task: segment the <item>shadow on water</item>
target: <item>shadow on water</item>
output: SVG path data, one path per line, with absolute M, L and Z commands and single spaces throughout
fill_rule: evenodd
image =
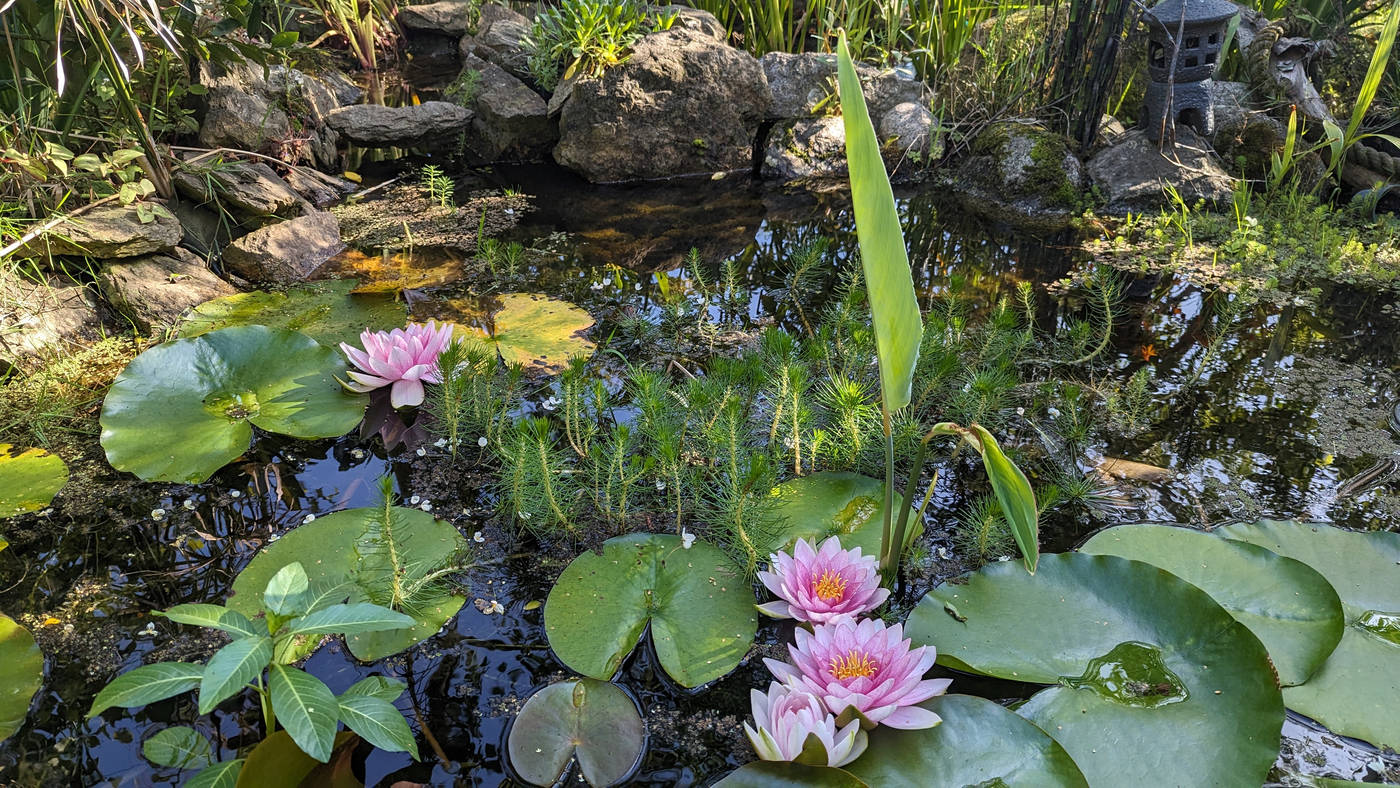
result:
M 176 785 L 189 776 L 151 767 L 140 756 L 140 741 L 169 724 L 192 724 L 216 741 L 224 758 L 252 742 L 259 720 L 255 702 L 227 703 L 216 714 L 199 719 L 188 695 L 130 713 L 113 709 L 90 721 L 82 719 L 94 693 L 116 672 L 153 659 L 202 659 L 216 646 L 149 614 L 179 602 L 222 602 L 236 574 L 263 545 L 315 515 L 374 503 L 376 478 L 389 472 L 404 496 L 413 496 L 411 458 L 391 460 L 347 439 L 289 444 L 262 438 L 246 456 L 200 486 L 136 485 L 101 518 L 74 519 L 60 497 L 53 514 L 26 523 L 33 534 L 0 555 L 0 607 L 35 628 L 48 656 L 48 680 L 24 728 L 0 747 L 0 783 L 20 785 Z M 1153 369 L 1150 427 L 1096 444 L 1095 452 L 1176 470 L 1169 478 L 1122 484 L 1127 505 L 1082 521 L 1048 523 L 1050 547 L 1064 549 L 1108 523 L 1149 519 L 1210 524 L 1262 516 L 1326 519 L 1351 527 L 1395 527 L 1400 521 L 1400 489 L 1391 476 L 1373 471 L 1366 485 L 1347 482 L 1399 455 L 1396 321 L 1359 296 L 1339 294 L 1320 308 L 1259 306 L 1246 310 L 1222 333 L 1218 297 L 1168 277 L 1128 282 L 1110 353 L 1097 378 L 1123 380 L 1144 365 Z M 849 206 L 839 195 L 790 195 L 736 177 L 617 187 L 588 187 L 551 168 L 503 167 L 487 172 L 487 181 L 531 195 L 534 208 L 508 238 L 537 249 L 522 276 L 529 288 L 575 301 L 604 319 L 627 309 L 657 315 L 658 274 L 682 283 L 692 275 L 681 264 L 695 246 L 711 278 L 719 261 L 729 258 L 750 294 L 746 321 L 800 330 L 800 316 L 780 306 L 784 266 L 796 250 L 820 237 L 831 238 L 831 254 L 816 278 L 812 307 L 835 288 L 856 247 Z M 467 606 L 445 630 L 407 654 L 364 667 L 332 642 L 311 657 L 309 668 L 339 693 L 363 676 L 382 673 L 411 679 L 411 693 L 398 706 L 427 725 L 451 763 L 444 767 L 425 745 L 420 764 L 403 755 L 373 751 L 363 766 L 369 786 L 404 780 L 439 785 L 499 785 L 508 779 L 501 765 L 504 727 L 529 691 L 567 673 L 548 650 L 541 623 L 549 576 L 535 556 L 472 572 Z M 927 308 L 953 284 L 977 310 L 1013 294 L 1018 281 L 1034 284 L 1041 329 L 1060 324 L 1083 307 L 1049 295 L 1046 286 L 1092 264 L 1059 244 L 963 221 L 932 194 L 900 195 L 916 285 Z M 739 725 L 748 710 L 747 689 L 764 681 L 757 657 L 701 695 L 670 686 L 641 648 L 625 666 L 622 681 L 639 700 L 650 728 L 650 749 L 634 785 L 707 785 L 746 751 Z M 433 509 L 469 535 L 486 527 L 487 493 L 467 489 L 464 510 Z M 959 500 L 941 491 L 928 527 L 937 544 L 945 544 Z M 757 652 L 776 655 L 786 634 L 770 624 L 760 632 Z M 419 248 L 416 263 L 428 268 L 463 259 Z M 487 615 L 469 601 L 499 601 L 505 614 Z M 996 698 L 1008 688 L 965 680 Z M 483 546 L 505 554 L 507 537 L 487 530 L 498 543 Z M 1362 777 L 1366 768 L 1340 758 L 1352 775 Z

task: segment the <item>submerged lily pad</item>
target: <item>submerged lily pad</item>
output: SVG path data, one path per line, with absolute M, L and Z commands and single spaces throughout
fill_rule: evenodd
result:
M 335 276 L 354 277 L 359 283 L 353 292 L 368 294 L 390 294 L 404 290 L 439 287 L 461 280 L 465 277 L 464 258 L 445 249 L 431 249 L 409 252 L 368 254 L 352 248 L 348 249 L 327 262 L 319 272 Z
M 254 427 L 299 438 L 339 437 L 360 422 L 368 399 L 347 393 L 336 378 L 345 376 L 342 354 L 299 332 L 253 325 L 225 328 L 191 339 L 181 339 L 155 346 L 134 359 L 118 377 L 106 396 L 101 415 L 101 443 L 112 466 L 148 481 L 201 482 L 249 449 Z
M 5 615 L 0 614 L 0 665 L 5 666 L 0 672 L 0 740 L 7 738 L 18 730 L 27 715 L 32 698 L 42 684 L 44 661 L 43 656 L 30 632 Z
M 1144 524 L 1118 526 L 1098 532 L 1080 548 L 1081 552 L 1111 555 L 1142 561 L 1160 567 L 1205 591 L 1237 620 L 1246 625 L 1264 643 L 1285 686 L 1301 684 L 1323 664 L 1341 639 L 1344 625 L 1341 602 L 1328 580 L 1305 564 L 1247 543 L 1223 541 L 1214 535 L 1179 526 Z
M 1043 556 L 1033 577 L 1011 562 L 996 563 L 966 577 L 966 583 L 942 585 L 927 594 L 911 615 L 905 632 L 917 643 L 937 646 L 939 664 L 1005 679 L 1055 685 L 1032 696 L 1017 711 L 1058 741 L 1093 785 L 1260 785 L 1277 755 L 1284 714 L 1282 698 L 1265 648 L 1251 632 L 1200 589 L 1154 566 L 1117 557 L 1073 553 Z
M 1267 520 L 1218 528 L 1217 534 L 1228 539 L 1244 541 L 1305 563 L 1320 573 L 1332 584 L 1341 599 L 1346 625 L 1339 644 L 1318 672 L 1304 684 L 1283 690 L 1286 706 L 1317 720 L 1334 732 L 1359 738 L 1378 746 L 1400 749 L 1400 632 L 1400 534 L 1382 532 L 1356 533 L 1321 524 Z
M 68 480 L 67 467 L 60 457 L 38 448 L 21 449 L 5 443 L 0 443 L 0 518 L 36 511 L 48 505 Z
M 302 562 L 313 590 L 346 585 L 352 602 L 385 602 L 381 574 L 372 571 L 356 546 L 383 509 L 359 508 L 329 514 L 291 530 L 258 554 L 235 579 L 228 607 L 252 618 L 262 610 L 263 592 L 271 578 L 286 565 Z M 403 602 L 399 610 L 415 619 L 416 625 L 404 629 L 354 634 L 345 638 L 352 655 L 363 661 L 373 661 L 395 654 L 435 634 L 445 623 L 455 617 L 465 601 L 463 596 L 450 593 L 450 586 L 439 583 Z M 452 556 L 466 549 L 466 542 L 456 528 L 418 509 L 392 507 L 399 563 L 420 575 L 426 568 L 441 566 Z M 316 646 L 315 642 L 308 644 L 298 656 L 303 656 Z
M 513 293 L 488 301 L 475 298 L 457 299 L 425 305 L 422 316 L 452 322 L 462 327 L 467 334 L 476 336 L 496 348 L 505 362 L 553 374 L 565 368 L 573 356 L 591 354 L 597 346 L 583 334 L 596 323 L 588 312 L 571 303 L 539 294 Z
M 284 292 L 251 291 L 213 299 L 197 306 L 180 327 L 179 337 L 192 338 L 219 329 L 237 325 L 258 325 L 299 331 L 328 346 L 335 347 L 342 342 L 357 344 L 358 337 L 364 329 L 385 330 L 403 326 L 405 319 L 404 306 L 388 295 L 356 294 L 352 292 L 358 283 L 353 279 L 307 283 L 293 287 Z
M 577 758 L 583 778 L 591 785 L 601 787 L 620 783 L 638 765 L 644 750 L 645 734 L 642 720 L 633 701 L 614 684 L 586 678 L 555 683 L 537 692 L 528 699 L 512 724 L 508 742 L 511 765 L 520 776 L 535 785 L 548 787 L 556 783 L 573 758 Z
M 673 535 L 634 534 L 605 541 L 601 554 L 587 552 L 577 557 L 565 570 L 549 593 L 545 608 L 545 629 L 551 648 L 564 664 L 581 674 L 605 681 L 611 679 L 650 623 L 652 639 L 661 667 L 682 686 L 695 687 L 729 673 L 746 654 L 757 628 L 751 583 L 716 546 L 696 541 L 686 548 L 681 537 Z
M 1087 788 L 1088 783 L 1070 756 L 1059 743 L 1026 719 L 995 703 L 981 698 L 955 694 L 936 697 L 921 705 L 943 718 L 939 725 L 921 730 L 899 730 L 882 726 L 871 732 L 866 753 L 844 768 L 871 785 L 883 788 L 923 788 L 927 786 L 1023 786 L 1041 788 Z
M 861 547 L 863 555 L 879 557 L 883 534 L 884 484 L 878 480 L 851 472 L 820 472 L 789 480 L 775 487 L 772 494 L 777 500 L 776 505 L 764 515 L 769 539 L 758 551 L 761 556 L 788 548 L 800 538 L 817 542 L 835 534 L 846 549 Z M 922 526 L 912 516 L 905 543 L 922 533 Z

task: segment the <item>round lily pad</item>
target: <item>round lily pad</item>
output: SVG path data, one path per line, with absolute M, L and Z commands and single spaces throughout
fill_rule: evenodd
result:
M 48 505 L 60 489 L 66 484 L 68 477 L 67 467 L 60 457 L 38 448 L 20 449 L 9 444 L 0 443 L 0 518 L 36 511 Z
M 1342 637 L 1344 623 L 1341 602 L 1328 580 L 1303 563 L 1243 542 L 1223 542 L 1219 537 L 1188 528 L 1169 525 L 1143 524 L 1118 526 L 1098 532 L 1080 548 L 1081 552 L 1111 555 L 1142 561 L 1164 569 L 1205 591 L 1264 643 L 1285 687 L 1304 683 L 1326 660 Z
M 529 698 L 512 724 L 507 743 L 511 765 L 520 776 L 532 784 L 546 787 L 554 785 L 575 757 L 588 784 L 600 788 L 623 781 L 640 762 L 645 743 L 644 725 L 635 704 L 622 690 L 611 683 L 584 678 L 556 683 L 546 687 Z
M 674 679 L 685 687 L 695 687 L 728 674 L 744 658 L 756 632 L 755 599 L 750 582 L 717 547 L 697 540 L 687 549 L 679 535 L 634 534 L 605 541 L 601 554 L 588 552 L 579 556 L 566 568 L 547 597 L 544 616 L 547 638 L 558 659 L 574 671 L 604 681 L 613 677 L 650 622 L 652 641 L 661 666 Z
M 791 762 L 777 761 L 753 761 L 734 771 L 715 784 L 713 788 L 872 788 L 869 784 L 844 769 L 804 765 Z
M 234 580 L 228 607 L 252 618 L 262 610 L 262 595 L 270 579 L 285 566 L 299 561 L 305 569 L 313 592 L 345 585 L 352 602 L 372 602 L 388 606 L 392 601 L 389 561 L 383 550 L 370 550 L 364 540 L 371 527 L 382 527 L 385 508 L 365 507 L 329 514 L 289 531 L 258 554 Z M 465 601 L 445 580 L 431 583 L 394 606 L 417 621 L 416 625 L 403 629 L 348 635 L 345 640 L 352 654 L 361 661 L 373 661 L 395 654 L 435 634 L 445 623 L 455 617 Z M 417 509 L 391 507 L 391 529 L 399 565 L 407 570 L 399 578 L 404 587 L 412 587 L 412 580 L 451 562 L 451 558 L 467 548 L 466 541 L 453 526 Z M 295 656 L 303 656 L 317 645 L 313 641 Z
M 787 481 L 774 488 L 772 494 L 777 504 L 763 515 L 768 527 L 760 529 L 771 536 L 759 550 L 760 555 L 790 548 L 799 538 L 817 542 L 835 534 L 846 549 L 861 548 L 863 555 L 879 557 L 883 533 L 884 485 L 882 481 L 851 472 L 819 472 Z M 906 532 L 906 542 L 915 538 L 922 532 L 922 525 L 912 517 Z
M 1334 732 L 1362 739 L 1378 746 L 1400 749 L 1400 640 L 1400 534 L 1382 532 L 1356 533 L 1321 524 L 1266 520 L 1255 523 L 1226 526 L 1215 531 L 1220 536 L 1253 544 L 1309 565 L 1329 580 L 1341 599 L 1346 625 L 1339 644 L 1318 672 L 1304 684 L 1283 690 L 1286 706 L 1317 720 Z
M 917 643 L 937 646 L 939 664 L 1006 679 L 1053 685 L 1030 698 L 1017 711 L 1060 742 L 1092 785 L 1260 785 L 1277 755 L 1285 710 L 1267 653 L 1258 639 L 1202 590 L 1155 566 L 1117 557 L 1072 553 L 1043 556 L 1034 577 L 1012 562 L 997 563 L 927 593 L 911 615 L 905 632 Z
M 282 292 L 251 291 L 213 299 L 197 306 L 179 328 L 180 338 L 192 338 L 219 329 L 237 325 L 258 325 L 299 331 L 328 346 L 335 347 L 342 342 L 356 344 L 364 329 L 385 330 L 403 326 L 405 319 L 405 307 L 390 296 L 352 293 L 358 282 L 353 279 L 305 283 Z
M 420 315 L 456 323 L 466 334 L 476 336 L 496 348 L 507 364 L 519 363 L 527 368 L 553 374 L 563 370 L 573 356 L 591 354 L 597 346 L 583 335 L 596 323 L 588 312 L 571 303 L 539 294 L 513 293 L 491 300 L 472 298 L 457 299 L 425 305 Z
M 42 684 L 44 661 L 43 656 L 30 632 L 7 616 L 0 614 L 0 664 L 5 668 L 0 673 L 0 740 L 7 738 L 18 730 L 27 715 L 32 698 Z
M 249 449 L 254 427 L 299 438 L 339 437 L 361 420 L 368 398 L 346 392 L 336 377 L 345 375 L 342 354 L 299 332 L 253 325 L 225 328 L 191 339 L 174 340 L 151 348 L 132 361 L 118 377 L 106 396 L 101 415 L 101 443 L 112 466 L 148 481 L 201 482 Z

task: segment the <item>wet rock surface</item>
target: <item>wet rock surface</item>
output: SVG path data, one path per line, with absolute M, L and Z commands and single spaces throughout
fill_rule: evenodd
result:
M 1051 232 L 1065 228 L 1078 210 L 1083 191 L 1087 185 L 1083 166 L 1064 137 L 1024 124 L 1004 124 L 987 128 L 972 142 L 972 154 L 958 164 L 952 186 L 962 195 L 964 204 L 970 209 L 988 218 L 1036 231 Z
M 460 36 L 468 32 L 471 4 L 468 0 L 438 0 L 438 2 L 416 5 L 407 5 L 399 8 L 396 18 L 400 26 L 405 30 L 411 32 L 422 32 Z
M 1093 183 L 1107 201 L 1105 211 L 1114 214 L 1154 210 L 1168 204 L 1163 186 L 1172 185 L 1189 206 L 1203 200 L 1207 206 L 1220 207 L 1228 204 L 1233 195 L 1234 179 L 1226 172 L 1206 141 L 1188 127 L 1178 127 L 1176 145 L 1167 145 L 1161 150 L 1139 129 L 1130 130 L 1116 143 L 1102 150 L 1090 159 L 1087 169 Z
M 846 177 L 848 171 L 845 156 L 845 137 L 843 121 L 841 117 L 823 117 L 794 121 L 772 130 L 764 156 L 761 171 L 763 177 L 789 181 L 835 180 Z
M 259 229 L 233 242 L 223 251 L 223 263 L 231 270 L 252 281 L 288 284 L 304 280 L 312 271 L 346 248 L 339 235 L 339 223 L 333 214 L 326 212 L 314 212 L 305 216 Z
M 397 107 L 363 104 L 339 108 L 328 115 L 327 124 L 350 142 L 369 147 L 439 147 L 455 145 L 460 134 L 468 129 L 473 116 L 469 110 L 452 103 L 440 101 L 429 101 L 421 104 Z
M 301 212 L 305 203 L 268 165 L 261 162 L 226 161 L 209 159 L 185 163 L 173 176 L 174 184 L 180 193 L 199 203 L 215 203 L 232 212 L 247 217 L 290 216 Z
M 521 159 L 543 159 L 557 138 L 557 131 L 549 119 L 545 100 L 532 89 L 501 67 L 469 54 L 462 65 L 480 74 L 479 88 L 470 104 L 473 114 L 471 126 L 473 132 L 467 146 L 490 162 L 504 158 Z
M 210 299 L 233 294 L 237 290 L 210 271 L 201 259 L 185 249 L 177 248 L 166 254 L 153 255 L 105 265 L 99 273 L 98 282 L 101 293 L 107 301 L 145 332 L 157 327 L 175 325 L 187 309 Z

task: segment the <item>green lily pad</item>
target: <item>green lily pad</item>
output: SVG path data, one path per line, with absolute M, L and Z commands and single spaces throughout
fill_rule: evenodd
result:
M 577 557 L 564 571 L 547 597 L 544 616 L 547 637 L 557 657 L 573 671 L 604 681 L 611 679 L 650 623 L 652 641 L 662 668 L 681 685 L 693 688 L 727 674 L 744 658 L 756 632 L 755 600 L 750 582 L 716 546 L 697 541 L 685 549 L 681 536 L 634 534 L 607 540 L 601 554 L 588 552 Z
M 942 717 L 942 723 L 923 730 L 899 730 L 882 726 L 871 732 L 867 751 L 853 763 L 843 767 L 870 785 L 885 788 L 923 788 L 927 786 L 1023 786 L 1041 788 L 1088 788 L 1083 774 L 1061 745 L 1026 719 L 993 702 L 977 697 L 953 694 L 934 698 L 921 705 Z
M 546 787 L 555 785 L 572 759 L 577 758 L 582 774 L 589 784 L 600 788 L 622 782 L 638 764 L 644 751 L 645 732 L 642 720 L 633 701 L 616 686 L 607 682 L 584 678 L 556 683 L 544 688 L 529 698 L 512 724 L 507 744 L 511 765 L 520 776 L 532 784 Z
M 869 784 L 843 769 L 837 768 L 812 766 L 780 761 L 755 761 L 740 767 L 715 784 L 713 788 L 872 788 Z
M 451 322 L 459 326 L 464 334 L 477 337 L 496 349 L 507 364 L 520 364 L 526 368 L 553 374 L 563 371 L 572 357 L 591 354 L 597 346 L 583 335 L 596 323 L 588 312 L 571 303 L 539 294 L 513 293 L 489 300 L 466 298 L 425 304 L 424 310 L 415 310 L 415 316 L 421 319 L 433 318 Z
M 68 479 L 67 467 L 60 457 L 38 448 L 21 449 L 5 443 L 0 443 L 0 518 L 36 511 L 48 505 Z
M 324 345 L 335 347 L 342 342 L 358 345 L 358 338 L 364 329 L 385 330 L 403 326 L 406 315 L 403 304 L 388 295 L 352 293 L 358 282 L 353 279 L 304 283 L 282 292 L 251 291 L 213 299 L 197 306 L 178 329 L 180 338 L 192 338 L 226 327 L 244 325 L 259 325 L 297 331 L 306 334 Z
M 31 633 L 7 616 L 0 614 L 0 664 L 5 667 L 0 673 L 0 740 L 7 738 L 18 730 L 27 715 L 32 698 L 41 686 L 43 676 L 44 658 Z
M 1006 679 L 1053 685 L 1030 698 L 1017 711 L 1060 742 L 1092 785 L 1260 785 L 1277 755 L 1284 714 L 1282 698 L 1266 650 L 1256 637 L 1203 591 L 1158 567 L 1117 557 L 1072 553 L 1042 556 L 1034 577 L 1012 562 L 997 563 L 926 594 L 911 615 L 905 632 L 915 643 L 937 646 L 939 664 Z
M 1400 624 L 1400 534 L 1382 532 L 1356 533 L 1320 524 L 1268 520 L 1224 527 L 1215 532 L 1220 536 L 1253 544 L 1307 564 L 1330 581 L 1341 599 L 1346 625 L 1339 644 L 1318 672 L 1304 684 L 1284 689 L 1285 705 L 1320 722 L 1334 732 L 1362 739 L 1375 745 L 1400 749 Z
M 837 535 L 845 549 L 860 547 L 863 555 L 879 557 L 883 534 L 884 486 L 882 481 L 851 472 L 820 472 L 783 482 L 773 489 L 772 495 L 778 499 L 776 505 L 764 515 L 768 527 L 761 530 L 771 536 L 758 551 L 763 556 L 789 548 L 800 538 L 815 542 Z M 905 543 L 922 533 L 922 525 L 911 518 Z
M 1173 574 L 1207 592 L 1237 620 L 1244 624 L 1264 643 L 1278 671 L 1280 682 L 1285 686 L 1301 684 L 1323 664 L 1341 639 L 1344 626 L 1341 601 L 1327 579 L 1306 565 L 1263 548 L 1239 542 L 1222 542 L 1217 536 L 1187 528 L 1168 525 L 1143 524 L 1118 526 L 1098 532 L 1080 548 L 1081 552 L 1118 556 L 1149 563 Z
M 133 473 L 144 480 L 199 483 L 250 448 L 253 427 L 298 438 L 336 437 L 349 431 L 361 420 L 368 399 L 345 391 L 336 377 L 345 375 L 342 354 L 298 332 L 261 326 L 238 326 L 214 331 L 196 338 L 171 341 L 149 349 L 131 362 L 120 374 L 106 396 L 101 415 L 101 443 L 113 468 Z
M 362 788 L 363 783 L 355 778 L 348 766 L 360 737 L 349 731 L 342 731 L 336 734 L 330 759 L 327 763 L 320 762 L 303 752 L 285 730 L 279 730 L 264 739 L 251 751 L 238 772 L 236 785 L 245 788 L 297 788 L 301 786 L 323 786 L 327 788 Z
M 285 566 L 300 561 L 314 590 L 347 585 L 352 603 L 386 600 L 380 574 L 370 570 L 356 546 L 383 510 L 378 508 L 357 508 L 329 514 L 291 530 L 254 557 L 234 581 L 228 607 L 252 618 L 262 610 L 262 594 L 270 579 Z M 458 613 L 465 601 L 462 596 L 450 593 L 450 586 L 433 582 L 422 592 L 404 600 L 398 609 L 416 620 L 414 626 L 403 629 L 347 635 L 347 647 L 356 658 L 367 662 L 393 655 L 433 635 Z M 415 508 L 391 507 L 400 563 L 414 572 L 443 565 L 448 558 L 466 549 L 466 541 L 455 527 Z M 296 659 L 313 651 L 319 638 L 290 657 Z

